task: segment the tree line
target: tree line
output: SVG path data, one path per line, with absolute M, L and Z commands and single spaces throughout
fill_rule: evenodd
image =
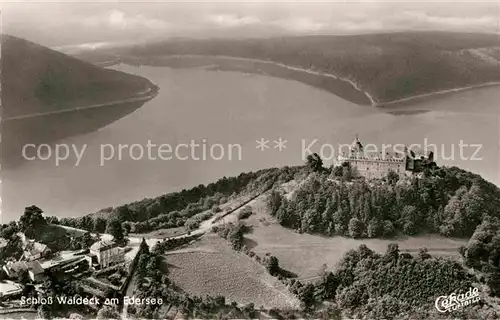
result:
M 200 185 L 190 189 L 170 193 L 154 198 L 148 198 L 113 208 L 107 208 L 95 213 L 75 218 L 62 218 L 50 217 L 50 223 L 58 224 L 100 233 L 105 232 L 109 221 L 115 219 L 122 223 L 125 232 L 140 233 L 159 229 L 186 226 L 193 228 L 201 219 L 205 219 L 210 216 L 206 212 L 218 212 L 220 205 L 226 203 L 230 197 L 246 193 L 257 193 L 275 184 L 283 183 L 291 180 L 298 174 L 303 171 L 303 167 L 297 167 L 289 167 L 265 169 L 254 172 L 243 173 L 235 177 L 223 177 L 216 182 L 205 185 Z
M 464 259 L 465 265 L 481 273 L 480 281 L 488 286 L 493 296 L 500 296 L 500 219 L 488 217 L 478 226 L 466 246 L 459 249 Z
M 320 234 L 331 236 L 338 235 L 357 238 L 391 237 L 399 233 L 410 235 L 429 233 L 436 233 L 451 237 L 470 237 L 482 220 L 488 217 L 500 217 L 500 189 L 477 175 L 455 167 L 443 167 L 436 173 L 427 173 L 420 177 L 413 177 L 403 181 L 389 178 L 379 180 L 369 181 L 362 179 L 346 180 L 333 177 L 327 172 L 314 172 L 307 179 L 294 193 L 289 200 L 278 190 L 274 190 L 267 199 L 267 207 L 271 215 L 275 217 L 282 226 L 302 232 Z

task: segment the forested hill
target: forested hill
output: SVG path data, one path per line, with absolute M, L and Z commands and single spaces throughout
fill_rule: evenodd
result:
M 7 35 L 2 35 L 1 49 L 2 53 L 1 65 L 2 73 L 2 97 L 3 117 L 7 119 L 13 117 L 83 107 L 95 104 L 101 104 L 123 100 L 140 95 L 155 87 L 148 79 L 112 70 L 104 69 L 23 39 Z
M 223 178 L 213 183 L 138 201 L 113 208 L 104 209 L 96 214 L 90 214 L 77 218 L 62 218 L 60 224 L 103 233 L 108 219 L 116 219 L 123 223 L 128 222 L 131 232 L 140 233 L 158 229 L 184 226 L 196 228 L 198 223 L 212 216 L 229 198 L 236 199 L 251 195 L 261 194 L 268 190 L 267 208 L 282 226 L 307 233 L 358 238 L 390 238 L 398 235 L 439 234 L 450 237 L 469 238 L 486 217 L 500 218 L 500 189 L 480 176 L 456 167 L 443 167 L 427 171 L 420 177 L 414 176 L 399 180 L 397 176 L 391 175 L 383 179 L 367 181 L 362 178 L 354 178 L 344 175 L 338 176 L 335 168 L 316 170 L 308 165 L 303 167 L 288 167 L 268 169 L 241 174 L 237 177 Z M 293 179 L 297 185 L 286 195 L 280 191 L 281 185 Z
M 477 175 L 455 167 L 443 167 L 427 173 L 422 177 L 414 177 L 399 181 L 397 176 L 389 176 L 383 180 L 369 182 L 342 177 L 333 177 L 321 172 L 312 174 L 300 187 L 296 189 L 290 198 L 277 191 L 273 192 L 268 200 L 268 207 L 271 214 L 277 218 L 281 225 L 303 232 L 321 234 L 331 236 L 338 235 L 356 238 L 391 237 L 398 234 L 410 235 L 431 233 L 454 237 L 468 238 L 473 234 L 479 224 L 488 217 L 500 218 L 500 189 Z
M 288 65 L 337 75 L 352 80 L 357 83 L 362 90 L 366 91 L 380 104 L 421 94 L 485 83 L 500 81 L 500 40 L 498 35 L 487 34 L 437 32 L 399 32 L 397 33 L 354 35 L 340 36 L 328 35 L 285 37 L 262 39 L 213 39 L 201 40 L 177 39 L 119 49 L 113 53 L 120 55 L 147 58 L 159 57 L 169 55 L 219 55 L 271 61 Z

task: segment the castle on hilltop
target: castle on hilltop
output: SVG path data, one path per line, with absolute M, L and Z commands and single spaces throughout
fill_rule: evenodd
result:
M 347 163 L 350 167 L 354 176 L 361 176 L 367 179 L 380 179 L 386 177 L 391 170 L 401 178 L 420 172 L 427 167 L 435 167 L 436 165 L 433 159 L 433 151 L 429 152 L 427 157 L 422 155 L 417 156 L 414 151 L 410 150 L 406 147 L 400 152 L 371 151 L 366 150 L 356 134 L 355 139 L 349 147 L 349 152 L 344 152 L 338 156 L 336 165 L 343 165 Z

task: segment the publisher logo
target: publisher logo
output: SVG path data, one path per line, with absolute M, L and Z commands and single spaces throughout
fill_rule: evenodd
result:
M 470 288 L 466 293 L 462 293 L 458 294 L 453 293 L 447 296 L 439 296 L 435 302 L 435 306 L 438 311 L 443 313 L 448 312 L 454 311 L 477 302 L 480 300 L 480 297 L 478 288 Z

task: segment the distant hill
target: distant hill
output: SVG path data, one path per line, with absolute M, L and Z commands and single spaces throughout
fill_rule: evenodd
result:
M 28 41 L 8 35 L 2 35 L 1 51 L 2 89 L 2 169 L 17 165 L 23 160 L 21 154 L 22 146 L 28 143 L 32 144 L 49 143 L 71 136 L 94 131 L 115 121 L 134 111 L 156 95 L 158 87 L 145 78 L 113 70 L 105 69 Z
M 202 40 L 178 39 L 114 49 L 108 52 L 118 55 L 125 61 L 128 59 L 145 64 L 158 64 L 158 58 L 167 56 L 178 55 L 226 56 L 270 61 L 287 65 L 336 75 L 351 80 L 372 97 L 376 105 L 382 105 L 389 102 L 418 95 L 468 86 L 500 81 L 500 36 L 492 34 L 484 34 L 441 32 L 398 32 L 396 33 L 353 35 L 338 36 L 332 35 L 281 37 L 262 39 L 208 39 Z M 360 104 L 370 104 L 366 100 L 350 99 L 348 95 L 342 93 L 343 88 L 332 83 L 330 89 L 325 79 L 315 85 L 310 79 L 266 69 L 265 65 L 252 66 L 258 72 L 283 77 L 289 77 L 334 92 L 347 99 Z M 163 60 L 164 64 L 171 65 L 172 61 Z M 226 69 L 242 68 L 229 65 Z
M 113 70 L 103 69 L 89 63 L 25 40 L 8 35 L 3 35 L 1 47 L 2 53 L 2 91 L 3 117 L 7 119 L 11 117 L 69 109 L 121 100 L 134 97 L 155 87 L 148 79 Z

